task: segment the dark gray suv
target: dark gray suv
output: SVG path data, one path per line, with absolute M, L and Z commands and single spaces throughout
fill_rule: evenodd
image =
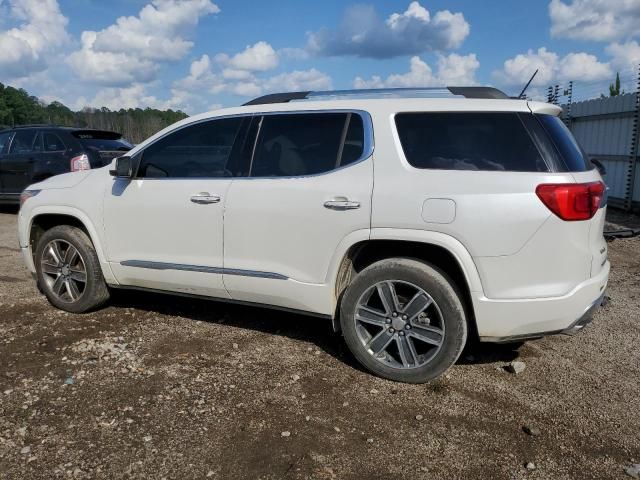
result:
M 113 158 L 121 155 L 131 149 L 132 145 L 122 138 L 120 133 L 110 131 L 64 127 L 49 125 L 26 125 L 0 131 L 0 203 L 18 203 L 20 194 L 28 185 L 62 173 L 100 167 L 109 164 Z

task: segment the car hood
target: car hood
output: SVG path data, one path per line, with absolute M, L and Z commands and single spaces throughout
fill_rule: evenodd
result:
M 94 172 L 90 170 L 81 171 L 62 174 L 51 177 L 41 182 L 31 185 L 26 189 L 31 190 L 63 189 L 73 187 L 80 183 Z

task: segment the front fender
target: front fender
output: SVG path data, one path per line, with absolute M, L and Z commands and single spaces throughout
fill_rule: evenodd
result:
M 19 239 L 21 248 L 31 248 L 30 241 L 30 235 L 34 220 L 39 216 L 49 214 L 70 216 L 74 218 L 83 224 L 93 244 L 100 262 L 105 280 L 108 284 L 118 284 L 105 257 L 103 247 L 102 238 L 98 230 L 86 212 L 76 207 L 65 205 L 37 205 L 27 211 L 21 210 L 19 214 L 19 220 L 18 224 L 19 232 Z

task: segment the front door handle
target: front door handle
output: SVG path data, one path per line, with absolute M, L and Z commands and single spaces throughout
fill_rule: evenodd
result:
M 194 203 L 201 204 L 208 204 L 219 203 L 221 199 L 219 195 L 212 195 L 207 192 L 199 192 L 201 193 L 194 194 L 190 197 L 190 201 Z
M 356 209 L 360 208 L 360 202 L 348 200 L 346 197 L 336 197 L 333 199 L 325 202 L 324 207 L 328 209 L 341 211 L 348 210 Z

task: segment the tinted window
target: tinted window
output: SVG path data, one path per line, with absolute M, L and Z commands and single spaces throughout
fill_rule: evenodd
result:
M 416 168 L 433 169 L 503 171 L 520 171 L 527 172 L 548 171 L 548 167 L 516 113 L 462 113 L 404 113 L 396 115 L 396 123 L 401 143 L 408 162 Z
M 565 125 L 560 118 L 549 115 L 536 115 L 540 122 L 560 153 L 568 171 L 584 171 L 593 168 L 587 156 L 575 139 L 570 131 Z
M 238 117 L 204 122 L 183 128 L 156 142 L 144 150 L 138 176 L 143 177 L 218 177 L 233 176 L 227 165 L 239 129 L 243 119 Z
M 36 134 L 36 130 L 18 130 L 15 135 L 11 144 L 10 151 L 9 153 L 13 154 L 28 153 L 33 151 Z
M 44 151 L 49 152 L 64 151 L 66 148 L 64 144 L 60 138 L 55 134 L 49 132 L 45 132 L 43 137 L 44 139 Z
M 5 133 L 0 133 L 0 154 L 4 153 L 5 147 L 8 147 L 8 143 L 10 139 L 11 135 L 11 132 L 3 132 Z
M 133 147 L 130 143 L 123 139 L 114 140 L 100 139 L 81 139 L 80 142 L 84 148 L 88 148 L 93 149 L 100 151 L 128 151 Z
M 344 143 L 340 165 L 343 166 L 350 164 L 360 159 L 363 153 L 364 145 L 364 130 L 362 118 L 356 114 L 350 114 L 350 118 L 347 132 Z
M 251 176 L 260 177 L 312 175 L 329 171 L 339 167 L 343 158 L 347 161 L 360 157 L 362 150 L 362 127 L 358 133 L 358 122 L 363 123 L 358 115 L 345 113 L 313 113 L 309 114 L 288 114 L 268 115 L 263 118 L 251 169 Z M 343 139 L 349 134 L 350 119 L 354 120 L 349 147 L 342 149 Z

